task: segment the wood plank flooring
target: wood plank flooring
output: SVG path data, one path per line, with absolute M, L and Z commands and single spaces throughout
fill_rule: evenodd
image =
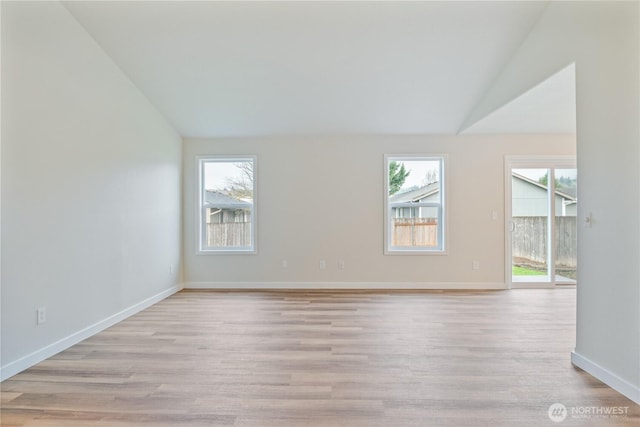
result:
M 570 364 L 570 354 L 575 344 L 575 287 L 546 290 L 522 290 L 483 292 L 291 292 L 287 291 L 255 292 L 183 291 L 1 383 L 1 426 L 121 427 L 126 426 L 350 426 L 449 426 L 640 425 L 640 407 Z M 626 407 L 627 416 L 575 418 L 571 412 L 573 407 Z M 562 423 L 552 423 L 547 414 L 552 403 L 563 403 L 570 413 Z

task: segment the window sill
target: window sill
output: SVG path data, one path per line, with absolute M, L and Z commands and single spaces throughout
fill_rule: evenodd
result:
M 257 254 L 257 249 L 212 249 L 210 250 L 197 250 L 195 255 L 253 255 Z
M 445 250 L 423 250 L 401 249 L 385 249 L 384 254 L 385 255 L 397 256 L 398 255 L 408 255 L 412 256 L 417 255 L 436 255 L 434 256 L 448 255 L 448 252 Z

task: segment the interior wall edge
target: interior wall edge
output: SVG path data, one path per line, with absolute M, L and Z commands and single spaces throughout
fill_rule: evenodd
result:
M 0 367 L 0 381 L 3 381 L 37 364 L 102 331 L 151 306 L 183 289 L 183 284 L 178 284 L 155 295 L 133 305 L 87 327 L 77 331 L 57 341 L 18 359 L 10 362 Z
M 571 352 L 571 361 L 573 365 L 583 370 L 625 396 L 636 403 L 640 405 L 640 387 L 634 385 L 603 367 L 575 351 Z

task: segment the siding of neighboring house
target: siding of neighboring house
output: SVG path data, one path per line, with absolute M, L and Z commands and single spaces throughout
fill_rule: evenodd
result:
M 430 203 L 429 202 L 437 203 L 440 201 L 439 192 L 439 183 L 435 182 L 414 190 L 395 194 L 390 197 L 390 202 Z M 434 212 L 435 208 L 427 207 L 403 207 L 399 208 L 392 208 L 392 217 L 397 218 L 410 218 L 437 217 L 437 213 Z
M 512 175 L 512 217 L 543 217 L 548 215 L 547 202 L 547 189 L 544 185 L 535 183 L 523 177 Z M 409 202 L 418 203 L 439 202 L 438 183 L 433 183 L 428 186 L 404 193 L 396 194 L 390 197 L 390 202 Z M 556 216 L 577 216 L 577 205 L 575 199 L 567 194 L 557 191 L 555 197 L 555 210 Z M 392 214 L 394 218 L 411 218 L 430 217 L 430 208 L 414 208 L 405 207 L 401 208 L 392 208 Z M 421 193 L 428 193 L 422 197 Z
M 247 222 L 251 222 L 251 214 L 249 209 L 251 204 L 216 191 L 207 190 L 205 194 L 206 222 L 212 224 Z
M 436 217 L 437 213 L 433 212 L 436 208 L 426 207 L 420 207 L 412 208 L 404 207 L 402 208 L 392 208 L 392 214 L 394 218 L 411 218 L 432 217 Z M 416 199 L 416 203 L 427 203 L 432 202 L 436 203 L 439 202 L 439 196 L 437 192 L 417 200 Z
M 565 212 L 564 216 L 570 216 L 574 217 L 577 216 L 577 204 L 575 201 L 565 205 Z
M 539 217 L 548 215 L 547 198 L 547 189 L 543 186 L 534 184 L 517 176 L 512 176 L 512 217 Z M 568 196 L 566 197 L 557 192 L 555 198 L 555 208 L 556 216 L 577 216 L 576 201 Z

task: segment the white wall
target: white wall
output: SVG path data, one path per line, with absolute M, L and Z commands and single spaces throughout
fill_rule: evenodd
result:
M 472 115 L 478 119 L 571 62 L 576 62 L 577 106 L 577 154 L 579 177 L 579 218 L 592 214 L 593 226 L 579 228 L 578 251 L 579 276 L 576 348 L 572 358 L 574 363 L 640 403 L 640 255 L 640 229 L 638 218 L 640 207 L 640 128 L 639 119 L 640 61 L 639 2 L 551 2 L 537 25 L 506 68 L 494 87 Z
M 184 184 L 184 242 L 185 282 L 187 287 L 296 287 L 300 286 L 349 287 L 504 288 L 504 155 L 521 154 L 575 154 L 575 137 L 566 136 L 368 136 L 229 139 L 209 140 L 185 139 L 183 156 Z M 383 157 L 385 153 L 392 154 L 422 153 L 447 155 L 448 255 L 383 255 L 383 188 L 384 172 Z M 258 255 L 196 255 L 196 156 L 205 154 L 257 154 L 258 161 Z M 471 270 L 472 260 L 480 261 L 480 270 Z M 326 270 L 319 270 L 320 259 L 328 261 Z M 345 270 L 338 269 L 338 260 L 345 260 Z M 281 269 L 282 259 L 288 260 L 288 269 Z M 492 211 L 498 211 L 498 220 L 492 220 Z
M 177 134 L 60 4 L 51 2 L 2 2 L 2 332 L 2 378 L 6 377 L 54 353 L 115 320 L 177 289 L 181 247 L 180 215 L 181 139 Z M 47 322 L 36 327 L 37 307 L 47 307 Z M 174 264 L 174 273 L 169 273 L 169 265 Z

